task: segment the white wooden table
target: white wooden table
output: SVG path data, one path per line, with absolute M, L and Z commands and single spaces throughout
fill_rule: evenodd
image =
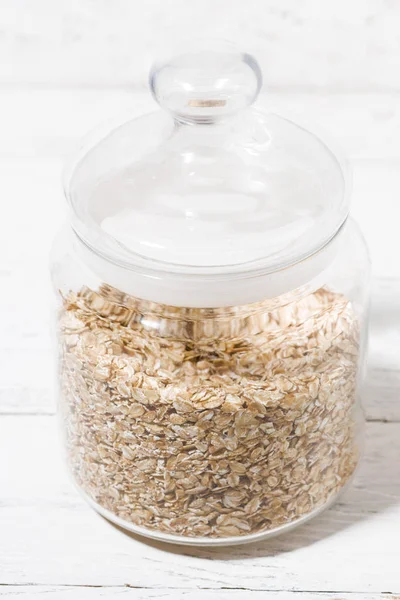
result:
M 0 596 L 84 600 L 94 598 L 180 599 L 345 600 L 400 599 L 400 119 L 400 2 L 374 0 L 337 0 L 333 2 L 279 0 L 240 2 L 221 0 L 204 0 L 200 3 L 116 0 L 94 3 L 89 0 L 4 0 L 0 5 L 0 292 Z M 154 107 L 143 87 L 151 55 L 174 33 L 192 28 L 241 37 L 243 44 L 261 55 L 269 90 L 259 103 L 324 130 L 337 140 L 350 160 L 354 171 L 353 215 L 359 220 L 370 246 L 374 267 L 368 377 L 363 395 L 368 423 L 366 454 L 355 483 L 337 505 L 312 522 L 281 538 L 253 545 L 220 550 L 180 548 L 142 540 L 119 531 L 88 508 L 69 482 L 60 454 L 52 388 L 53 364 L 49 332 L 51 293 L 47 267 L 50 242 L 66 215 L 59 176 L 66 156 L 90 127 L 127 109 L 137 114 Z

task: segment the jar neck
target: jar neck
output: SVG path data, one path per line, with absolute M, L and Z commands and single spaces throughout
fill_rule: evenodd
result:
M 143 329 L 158 337 L 172 338 L 178 340 L 190 340 L 196 342 L 219 339 L 229 340 L 234 338 L 255 336 L 261 332 L 277 330 L 279 322 L 294 326 L 304 322 L 303 304 L 310 305 L 308 298 L 317 290 L 308 285 L 277 298 L 247 305 L 218 308 L 190 308 L 169 306 L 137 298 L 121 291 L 106 284 L 102 284 L 97 291 L 86 287 L 81 289 L 71 301 L 79 303 L 85 310 L 92 312 L 101 318 L 105 318 L 131 329 Z
M 267 272 L 261 268 L 235 273 L 209 273 L 201 271 L 197 274 L 181 272 L 158 271 L 148 268 L 144 264 L 136 266 L 125 266 L 114 262 L 86 244 L 75 231 L 73 237 L 75 250 L 80 259 L 97 277 L 101 281 L 131 297 L 138 298 L 146 302 L 168 307 L 183 307 L 187 310 L 199 311 L 200 318 L 204 319 L 212 308 L 213 319 L 225 311 L 240 310 L 245 315 L 254 313 L 253 309 L 248 307 L 266 303 L 269 308 L 288 304 L 291 298 L 301 297 L 324 285 L 327 278 L 327 272 L 336 256 L 345 227 L 345 223 L 324 246 L 312 255 L 296 263 L 276 271 Z

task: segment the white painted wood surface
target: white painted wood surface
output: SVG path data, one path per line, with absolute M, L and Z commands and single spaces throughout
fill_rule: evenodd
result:
M 126 583 L 139 589 L 176 590 L 209 590 L 238 589 L 273 592 L 286 591 L 328 592 L 336 591 L 356 594 L 361 591 L 375 594 L 398 589 L 398 530 L 395 525 L 400 522 L 400 480 L 398 476 L 400 448 L 399 425 L 395 423 L 368 423 L 366 454 L 355 483 L 334 507 L 309 524 L 289 534 L 267 542 L 240 547 L 216 549 L 179 548 L 153 542 L 145 542 L 123 533 L 95 514 L 80 498 L 68 479 L 60 457 L 57 426 L 52 416 L 3 416 L 0 422 L 0 454 L 8 459 L 0 477 L 2 493 L 0 516 L 0 559 L 2 584 L 28 584 L 35 582 L 42 585 L 123 587 Z
M 3 216 L 0 220 L 0 491 L 0 597 L 68 599 L 115 598 L 197 600 L 241 599 L 290 600 L 400 600 L 400 235 L 400 2 L 396 0 L 246 0 L 205 0 L 201 2 L 146 0 L 1 0 L 0 5 L 0 196 Z M 354 484 L 333 508 L 309 524 L 279 539 L 240 548 L 212 550 L 171 547 L 126 535 L 96 515 L 82 501 L 68 479 L 60 456 L 52 388 L 53 361 L 49 334 L 51 291 L 48 275 L 48 254 L 52 238 L 66 217 L 60 177 L 63 164 L 82 136 L 97 123 L 122 113 L 136 115 L 156 107 L 145 91 L 147 69 L 154 57 L 181 35 L 221 35 L 238 40 L 243 48 L 257 53 L 265 72 L 266 88 L 259 105 L 298 120 L 335 138 L 352 164 L 354 175 L 353 214 L 361 224 L 369 244 L 373 261 L 372 301 L 368 376 L 363 395 L 368 423 L 365 457 Z
M 0 4 L 2 31 L 0 38 L 0 55 L 12 54 L 13 63 L 3 62 L 0 66 L 0 81 L 7 83 L 106 85 L 125 85 L 143 87 L 146 83 L 148 69 L 154 57 L 162 53 L 179 39 L 216 36 L 235 40 L 250 51 L 257 52 L 270 85 L 279 88 L 368 91 L 375 89 L 400 90 L 400 44 L 399 40 L 400 14 L 397 0 L 338 0 L 334 2 L 317 0 L 246 0 L 245 4 L 237 0 L 204 0 L 200 2 L 147 0 L 34 0 L 3 0 Z
M 177 600 L 246 600 L 250 598 L 257 600 L 354 600 L 355 596 L 359 600 L 398 600 L 399 596 L 388 594 L 350 594 L 346 593 L 339 596 L 334 592 L 330 593 L 299 592 L 270 592 L 262 590 L 233 590 L 229 589 L 217 590 L 188 590 L 166 589 L 162 591 L 139 588 L 127 584 L 123 586 L 80 587 L 78 597 L 76 587 L 62 586 L 8 586 L 6 591 L 0 588 L 0 597 L 5 596 L 9 597 L 16 596 L 35 600 L 39 599 L 66 600 L 79 598 L 79 600 L 91 600 L 95 598 L 126 600 L 130 599 L 141 600 L 168 600 L 172 597 Z

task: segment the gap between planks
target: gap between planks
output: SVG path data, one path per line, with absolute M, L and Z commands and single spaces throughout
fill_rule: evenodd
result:
M 200 586 L 196 589 L 190 588 L 170 586 L 155 589 L 154 587 L 129 584 L 118 585 L 86 584 L 55 584 L 51 585 L 39 582 L 23 583 L 4 583 L 0 582 L 0 588 L 17 588 L 22 589 L 41 588 L 49 590 L 56 589 L 91 589 L 118 590 L 129 589 L 146 590 L 155 594 L 160 594 L 164 590 L 166 591 L 173 590 L 179 593 L 196 592 L 194 593 L 210 591 L 225 594 L 232 592 L 249 591 L 261 594 L 283 594 L 288 595 L 309 594 L 313 596 L 345 594 L 348 595 L 362 595 L 371 598 L 371 596 L 377 596 L 376 592 L 334 590 L 330 591 L 301 590 L 269 589 L 262 589 L 247 587 L 238 587 L 224 586 L 220 587 Z M 379 597 L 386 597 L 390 596 L 390 600 L 400 600 L 400 595 L 394 595 L 394 593 L 389 591 L 378 593 Z
M 52 600 L 63 599 L 70 596 L 75 599 L 75 594 L 79 592 L 79 600 L 85 600 L 101 596 L 111 599 L 116 598 L 123 594 L 134 597 L 138 600 L 158 600 L 164 597 L 170 597 L 176 600 L 218 600 L 222 598 L 245 599 L 251 597 L 263 598 L 261 600 L 321 600 L 325 599 L 344 600 L 400 600 L 400 596 L 388 592 L 376 593 L 372 592 L 324 591 L 294 590 L 290 591 L 282 590 L 256 590 L 251 588 L 237 587 L 213 588 L 209 587 L 187 588 L 164 587 L 157 590 L 151 588 L 126 584 L 121 586 L 83 585 L 60 585 L 26 584 L 0 584 L 0 597 L 19 595 L 20 596 L 29 596 L 32 600 L 43 597 L 44 594 L 51 594 Z

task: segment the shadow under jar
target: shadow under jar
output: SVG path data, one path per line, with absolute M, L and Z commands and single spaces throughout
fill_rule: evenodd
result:
M 72 207 L 72 226 L 57 238 L 53 251 L 52 275 L 59 302 L 57 325 L 59 356 L 60 410 L 67 462 L 80 491 L 101 514 L 130 531 L 166 541 L 199 545 L 245 543 L 282 532 L 309 519 L 334 501 L 352 477 L 360 456 L 363 418 L 358 395 L 363 370 L 368 297 L 369 260 L 365 244 L 355 223 L 348 218 L 349 203 L 343 167 L 321 140 L 279 116 L 259 113 L 251 105 L 261 85 L 261 74 L 255 60 L 228 47 L 211 51 L 191 51 L 155 68 L 151 75 L 152 92 L 164 110 L 124 124 L 106 135 L 79 156 L 68 180 L 67 196 Z

